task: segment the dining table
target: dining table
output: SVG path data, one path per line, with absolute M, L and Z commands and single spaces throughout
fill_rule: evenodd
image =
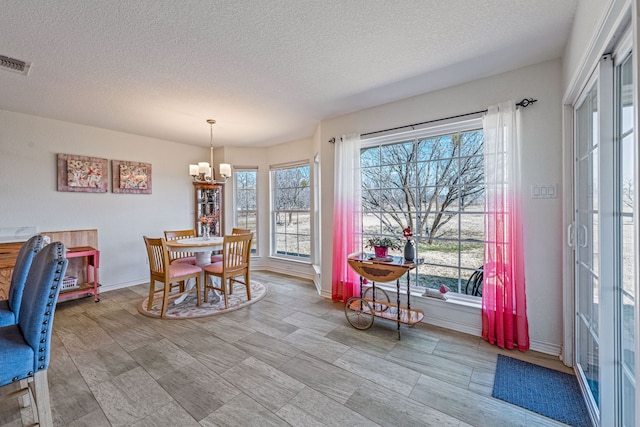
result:
M 181 252 L 190 252 L 195 253 L 196 261 L 196 265 L 200 267 L 204 267 L 211 264 L 211 254 L 213 250 L 218 251 L 223 249 L 224 238 L 220 236 L 211 236 L 207 238 L 199 237 L 194 237 L 167 241 L 166 245 L 170 251 Z M 214 291 L 214 299 L 209 301 L 214 303 L 219 301 L 220 296 Z M 188 296 L 184 295 L 176 299 L 175 304 L 179 304 Z M 191 289 L 196 283 L 186 283 L 187 289 Z M 201 281 L 204 285 L 204 271 L 202 274 Z

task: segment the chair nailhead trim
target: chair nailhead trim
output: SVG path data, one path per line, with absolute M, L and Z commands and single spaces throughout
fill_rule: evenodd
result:
M 53 305 L 52 302 L 48 302 L 50 303 L 46 303 L 48 304 L 45 306 L 50 307 Z
M 34 376 L 33 375 L 33 372 L 31 371 L 29 371 L 27 375 L 30 377 Z
M 40 343 L 45 343 L 46 341 L 46 339 L 41 339 Z
M 48 331 L 45 329 L 40 332 L 43 334 L 44 334 Z
M 50 311 L 48 311 L 44 313 L 46 314 L 44 315 L 49 316 L 50 315 Z
M 40 348 L 39 351 L 41 352 L 43 352 L 47 349 L 45 348 Z
M 45 357 L 43 356 L 39 358 L 39 361 L 44 361 Z
M 44 369 L 44 365 L 41 365 L 37 368 L 40 370 Z
M 13 378 L 12 379 L 13 382 L 18 381 L 18 377 L 15 377 Z
M 43 321 L 43 325 L 49 324 L 48 323 L 48 319 L 46 319 Z
M 52 286 L 51 289 L 51 290 L 55 290 L 56 288 L 56 286 Z

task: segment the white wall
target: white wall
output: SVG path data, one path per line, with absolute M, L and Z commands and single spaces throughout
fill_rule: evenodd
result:
M 100 281 L 106 289 L 148 282 L 148 266 L 142 235 L 160 237 L 166 229 L 193 228 L 194 205 L 191 178 L 188 174 L 188 164 L 208 158 L 208 150 L 173 142 L 149 138 L 0 110 L 0 223 L 2 227 L 37 226 L 40 231 L 54 231 L 80 229 L 97 229 L 101 258 Z M 110 185 L 108 193 L 77 193 L 57 191 L 57 153 L 91 156 L 117 160 L 141 161 L 152 164 L 152 195 L 113 194 Z
M 363 133 L 480 110 L 504 100 L 520 100 L 531 96 L 539 101 L 522 112 L 523 155 L 522 176 L 524 200 L 524 238 L 527 290 L 528 315 L 532 348 L 559 355 L 562 339 L 562 273 L 561 252 L 562 242 L 561 211 L 562 183 L 561 164 L 561 116 L 562 70 L 560 58 L 510 72 L 323 121 L 321 125 L 322 188 L 322 242 L 332 242 L 332 219 L 333 203 L 332 195 L 333 181 L 333 145 L 327 142 L 331 137 L 353 132 Z M 450 326 L 466 332 L 480 333 L 480 310 L 458 309 L 450 303 L 436 304 L 430 301 L 424 304 L 428 321 Z M 322 295 L 331 295 L 331 247 L 325 243 L 322 250 Z M 531 184 L 558 184 L 559 197 L 554 199 L 530 199 Z

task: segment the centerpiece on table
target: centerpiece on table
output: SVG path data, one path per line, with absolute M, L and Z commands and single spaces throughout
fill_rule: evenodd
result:
M 406 243 L 404 247 L 404 256 L 405 260 L 413 262 L 415 258 L 415 243 L 411 238 L 413 234 L 409 225 L 403 231 L 403 235 L 406 240 Z
M 374 249 L 375 257 L 380 259 L 387 258 L 389 248 L 394 249 L 400 249 L 401 247 L 400 240 L 388 237 L 382 237 L 376 236 L 368 239 L 366 246 Z
M 204 215 L 200 217 L 200 223 L 202 227 L 202 236 L 203 240 L 209 240 L 210 238 L 210 232 L 211 226 L 213 222 L 213 219 L 211 215 Z

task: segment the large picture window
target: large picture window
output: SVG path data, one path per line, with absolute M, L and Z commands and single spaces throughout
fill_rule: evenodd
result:
M 236 227 L 251 230 L 253 235 L 251 250 L 252 255 L 257 255 L 258 242 L 257 217 L 257 169 L 234 169 L 235 183 L 235 213 L 234 223 Z
M 272 255 L 298 259 L 310 260 L 311 252 L 311 222 L 310 199 L 310 166 L 307 164 L 282 167 L 272 167 L 271 175 L 272 191 Z
M 363 219 L 363 242 L 374 236 L 401 238 L 403 229 L 411 225 L 419 267 L 413 271 L 412 283 L 419 287 L 439 288 L 444 285 L 453 292 L 481 297 L 482 268 L 484 261 L 484 186 L 483 134 L 480 121 L 475 121 L 429 130 L 364 142 L 361 152 Z M 403 255 L 401 249 L 393 255 Z

